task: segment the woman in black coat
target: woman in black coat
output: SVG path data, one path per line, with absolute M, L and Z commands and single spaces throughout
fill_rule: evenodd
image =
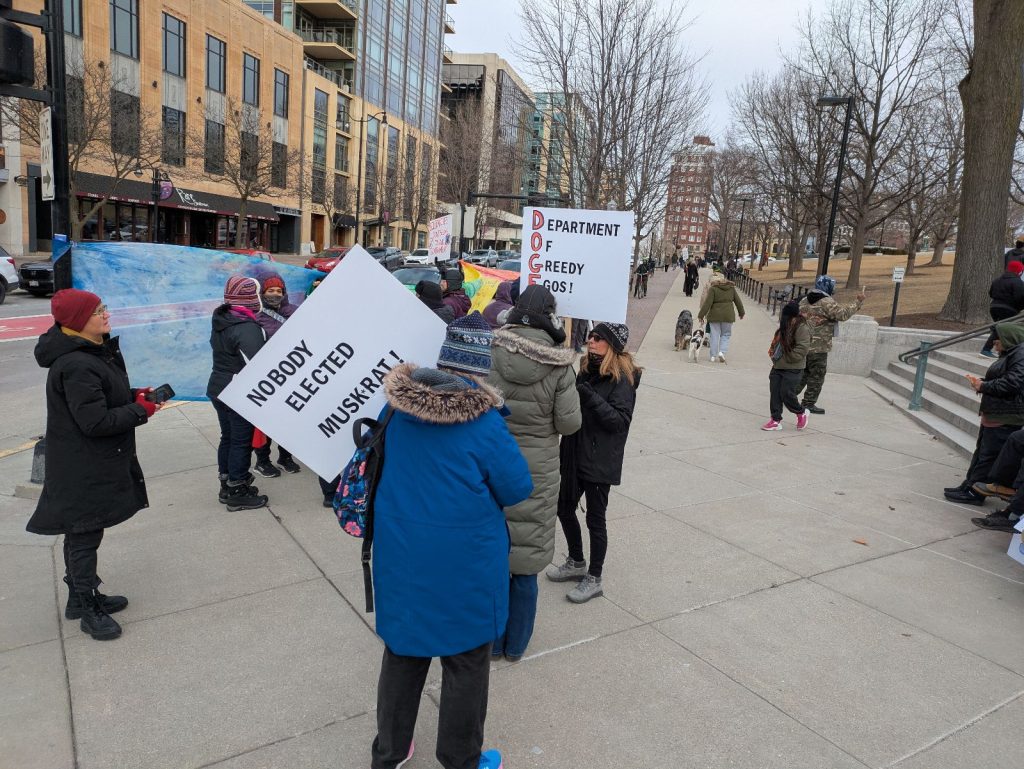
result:
M 53 295 L 51 309 L 56 324 L 39 338 L 34 354 L 39 365 L 48 369 L 46 388 L 47 420 L 45 442 L 46 473 L 39 503 L 26 527 L 29 532 L 45 535 L 64 534 L 65 581 L 70 591 L 64 614 L 69 619 L 80 618 L 81 629 L 99 641 L 120 636 L 121 626 L 108 615 L 126 608 L 128 601 L 122 596 L 106 596 L 98 591 L 97 553 L 105 528 L 121 523 L 149 504 L 144 479 L 136 454 L 134 428 L 146 423 L 161 406 L 145 399 L 152 388 L 132 389 L 116 338 L 110 338 L 109 314 L 97 294 L 67 288 Z
M 696 264 L 692 259 L 687 261 L 684 268 L 686 275 L 684 282 L 684 291 L 686 296 L 690 297 L 699 285 L 699 272 Z
M 564 564 L 549 566 L 545 573 L 549 580 L 557 582 L 579 581 L 566 597 L 573 603 L 582 603 L 603 594 L 602 573 L 607 546 L 606 516 L 610 486 L 620 484 L 624 452 L 642 371 L 625 348 L 628 338 L 628 328 L 622 324 L 597 323 L 588 339 L 588 354 L 583 358 L 576 382 L 582 413 L 582 428 L 575 434 L 563 437 L 560 449 L 561 481 L 558 503 L 558 517 L 568 544 L 569 553 Z M 575 511 L 584 494 L 586 498 L 586 522 L 590 537 L 590 566 L 584 560 L 581 528 Z

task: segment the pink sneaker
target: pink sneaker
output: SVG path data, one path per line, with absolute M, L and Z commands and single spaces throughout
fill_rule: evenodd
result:
M 773 419 L 771 419 L 763 425 L 762 425 L 761 429 L 765 431 L 777 431 L 782 430 L 782 425 L 780 421 L 776 421 Z
M 803 430 L 807 426 L 809 419 L 809 411 L 805 408 L 801 414 L 797 415 L 796 422 L 796 426 L 797 430 Z

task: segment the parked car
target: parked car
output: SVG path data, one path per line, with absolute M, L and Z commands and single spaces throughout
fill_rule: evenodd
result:
M 54 274 L 52 261 L 40 261 L 38 262 L 30 262 L 22 264 L 20 268 L 20 286 L 33 296 L 44 297 L 54 293 Z
M 521 272 L 521 263 L 519 259 L 507 259 L 499 263 L 497 269 L 502 270 L 513 271 L 517 273 Z
M 373 257 L 388 270 L 394 270 L 402 266 L 404 260 L 401 250 L 395 247 L 390 247 L 374 246 L 366 249 L 369 254 Z
M 392 273 L 394 277 L 400 281 L 409 290 L 414 291 L 417 284 L 422 280 L 426 280 L 436 283 L 440 283 L 441 279 L 440 273 L 434 266 L 413 266 L 399 268 Z
M 266 251 L 257 249 L 228 249 L 227 251 L 230 253 L 240 254 L 255 257 L 269 261 L 275 261 L 275 260 L 272 254 Z
M 20 280 L 14 259 L 10 256 L 7 251 L 0 246 L 0 305 L 4 302 L 8 292 L 18 289 L 20 284 Z
M 472 263 L 488 267 L 496 266 L 499 260 L 497 252 L 491 248 L 486 248 L 482 249 L 475 249 L 469 254 L 468 261 Z
M 404 260 L 406 264 L 428 265 L 433 263 L 429 256 L 429 252 L 427 248 L 417 248 L 411 252 L 409 256 Z
M 521 259 L 521 253 L 517 251 L 509 249 L 496 251 L 500 261 L 501 260 L 517 260 Z
M 325 273 L 329 272 L 342 261 L 346 253 L 350 250 L 351 246 L 334 246 L 323 250 L 311 256 L 304 265 L 308 269 L 318 270 Z

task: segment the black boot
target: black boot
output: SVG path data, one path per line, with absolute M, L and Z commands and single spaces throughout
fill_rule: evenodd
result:
M 227 511 L 234 512 L 241 510 L 257 509 L 266 505 L 268 501 L 268 496 L 257 494 L 257 489 L 247 484 L 242 484 L 234 487 L 229 487 L 229 495 L 226 501 Z
M 69 576 L 64 576 L 63 581 L 68 585 L 69 595 L 64 614 L 66 619 L 80 619 L 86 611 L 82 601 L 81 594 L 75 591 L 73 584 Z M 100 600 L 103 610 L 108 614 L 113 614 L 126 608 L 128 604 L 127 598 L 123 596 L 108 596 L 101 593 L 97 590 L 94 595 Z
M 78 598 L 82 613 L 80 621 L 80 627 L 82 631 L 88 634 L 95 640 L 110 640 L 120 637 L 122 630 L 120 625 L 104 610 L 99 594 L 94 590 L 89 591 L 78 591 Z
M 220 504 L 227 504 L 230 493 L 227 476 L 220 476 L 220 489 L 218 497 Z M 251 485 L 255 478 L 251 472 L 247 475 L 246 482 L 253 494 L 258 494 L 258 487 Z
M 960 485 L 953 487 L 948 487 L 944 488 L 944 494 L 956 493 L 965 491 L 970 488 L 972 484 L 965 479 Z

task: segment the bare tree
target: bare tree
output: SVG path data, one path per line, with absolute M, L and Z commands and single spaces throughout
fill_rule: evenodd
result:
M 438 182 L 438 196 L 441 200 L 452 203 L 467 203 L 469 194 L 478 188 L 485 132 L 483 109 L 481 103 L 473 98 L 459 101 L 449 115 L 449 119 L 442 122 L 440 131 L 442 172 Z
M 738 224 L 741 216 L 745 217 L 746 208 L 739 200 L 750 197 L 751 188 L 755 180 L 756 168 L 754 157 L 748 149 L 739 145 L 735 136 L 731 134 L 726 137 L 723 147 L 713 155 L 711 165 L 711 186 L 710 207 L 719 225 L 719 246 L 723 259 L 728 252 L 734 240 L 731 236 Z

